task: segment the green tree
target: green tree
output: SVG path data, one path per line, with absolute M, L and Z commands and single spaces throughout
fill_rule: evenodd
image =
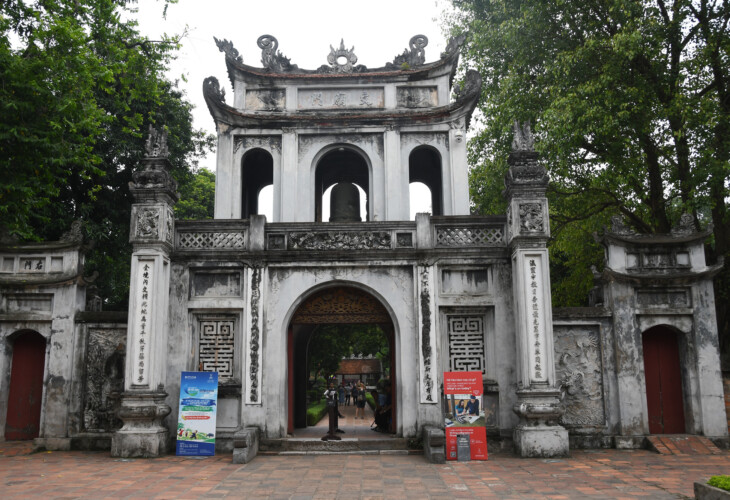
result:
M 325 325 L 318 328 L 309 343 L 309 366 L 315 378 L 322 376 L 327 378 L 335 373 L 339 367 L 342 358 L 354 355 L 375 356 L 383 362 L 384 369 L 389 371 L 389 343 L 384 333 L 377 325 Z
M 107 307 L 124 307 L 127 299 L 130 250 L 128 241 L 131 200 L 128 186 L 144 152 L 144 135 L 149 124 L 166 127 L 173 173 L 183 190 L 195 178 L 191 173 L 200 157 L 211 147 L 212 138 L 192 128 L 191 105 L 174 83 L 166 79 L 164 73 L 178 46 L 179 38 L 164 36 L 154 42 L 141 36 L 134 20 L 122 21 L 134 13 L 128 0 L 49 0 L 30 2 L 14 0 L 0 6 L 0 103 L 3 118 L 0 122 L 0 168 L 5 176 L 0 195 L 0 222 L 4 230 L 27 239 L 56 239 L 76 219 L 84 220 L 86 233 L 97 244 L 87 257 L 87 272 L 100 272 L 98 283 L 101 295 L 107 299 Z
M 500 192 L 509 152 L 512 120 L 532 121 L 538 147 L 552 180 L 549 194 L 553 235 L 552 250 L 556 305 L 580 305 L 592 283 L 588 264 L 602 265 L 602 253 L 589 236 L 613 215 L 622 214 L 640 233 L 668 232 L 684 211 L 693 214 L 697 227 L 714 226 L 714 236 L 707 247 L 709 257 L 730 256 L 730 184 L 730 3 L 701 0 L 601 0 L 586 2 L 535 0 L 451 0 L 455 8 L 445 21 L 450 34 L 470 33 L 464 58 L 467 65 L 478 69 L 483 77 L 483 95 L 479 106 L 481 131 L 470 143 L 469 155 L 473 166 L 471 187 L 476 211 L 504 212 Z M 728 279 L 727 272 L 716 280 L 718 316 L 724 353 L 730 351 L 730 327 Z
M 181 185 L 179 190 L 180 198 L 175 207 L 175 214 L 177 219 L 211 219 L 214 215 L 215 174 L 204 168 L 202 168 L 193 174 L 191 181 Z

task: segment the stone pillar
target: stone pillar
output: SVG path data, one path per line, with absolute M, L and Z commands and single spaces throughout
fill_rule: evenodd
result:
M 528 124 L 522 128 L 516 125 L 512 152 L 508 158 L 509 170 L 505 180 L 505 193 L 509 201 L 508 212 L 508 239 L 512 253 L 514 304 L 517 339 L 518 381 L 517 402 L 513 410 L 521 419 L 514 432 L 515 449 L 522 457 L 545 457 L 564 456 L 568 454 L 568 432 L 557 422 L 563 411 L 560 402 L 560 392 L 555 381 L 551 296 L 549 274 L 549 261 L 546 245 L 549 234 L 548 204 L 545 194 L 548 183 L 547 172 L 538 162 L 538 155 L 533 149 L 533 139 Z
M 444 193 L 444 215 L 470 215 L 469 196 L 468 167 L 467 159 L 466 136 L 465 123 L 462 117 L 450 123 L 449 139 L 450 151 L 449 171 L 450 175 L 449 179 L 444 179 L 443 185 Z M 450 206 L 446 207 L 446 199 L 451 198 Z
M 125 381 L 119 416 L 125 425 L 112 437 L 112 457 L 156 457 L 167 453 L 168 432 L 161 422 L 172 411 L 165 401 L 164 381 L 166 376 L 167 326 L 170 273 L 169 255 L 173 248 L 174 228 L 173 204 L 177 201 L 176 184 L 169 173 L 170 165 L 167 155 L 166 131 L 158 132 L 151 128 L 143 161 L 144 169 L 134 174 L 130 189 L 134 198 L 131 217 L 130 238 L 133 248 L 131 269 Z
M 303 189 L 300 195 L 298 188 L 298 145 L 296 132 L 292 129 L 283 129 L 281 145 L 281 185 L 279 199 L 275 199 L 274 203 L 279 204 L 280 222 L 314 221 L 314 197 L 309 189 Z

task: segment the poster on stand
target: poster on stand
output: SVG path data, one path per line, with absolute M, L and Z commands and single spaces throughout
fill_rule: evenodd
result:
M 488 460 L 486 432 L 486 420 L 484 408 L 482 372 L 478 371 L 470 372 L 444 372 L 444 377 L 446 452 L 446 460 L 457 460 L 457 436 L 469 435 L 470 455 L 472 460 Z
M 176 456 L 213 456 L 215 452 L 215 439 L 218 389 L 218 372 L 182 372 L 181 377 L 176 449 Z

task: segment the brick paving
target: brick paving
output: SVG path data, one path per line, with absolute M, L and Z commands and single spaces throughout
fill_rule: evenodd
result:
M 509 454 L 492 454 L 488 462 L 429 464 L 423 456 L 349 455 L 289 456 L 262 456 L 245 465 L 232 465 L 230 454 L 202 459 L 169 456 L 156 459 L 114 459 L 106 452 L 48 452 L 30 453 L 28 444 L 0 443 L 0 481 L 2 498 L 221 498 L 225 497 L 267 499 L 383 499 L 414 498 L 433 499 L 474 498 L 555 499 L 578 498 L 692 498 L 694 481 L 718 474 L 730 473 L 730 453 L 723 451 L 721 455 L 661 455 L 645 450 L 597 450 L 573 451 L 570 459 L 522 459 Z

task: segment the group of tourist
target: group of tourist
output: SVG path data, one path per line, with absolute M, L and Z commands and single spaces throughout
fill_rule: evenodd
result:
M 364 419 L 364 411 L 366 399 L 366 387 L 361 379 L 356 382 L 349 381 L 351 382 L 346 383 L 342 381 L 337 389 L 339 401 L 340 405 L 349 406 L 351 402 L 356 406 L 355 419 Z

